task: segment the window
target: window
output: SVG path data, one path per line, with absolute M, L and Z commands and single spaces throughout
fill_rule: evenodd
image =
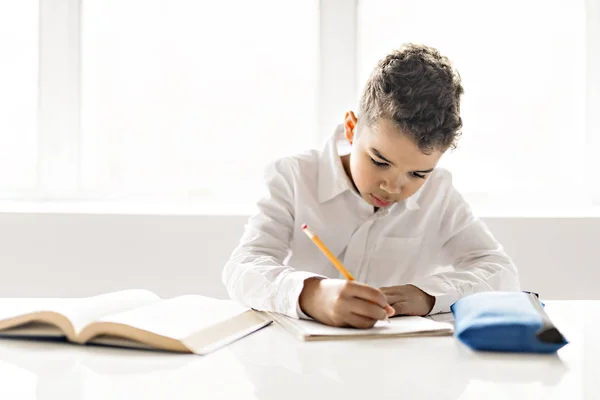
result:
M 4 168 L 0 169 L 0 185 L 11 190 L 3 192 L 4 198 L 79 199 L 105 199 L 157 201 L 206 200 L 209 196 L 220 202 L 244 203 L 254 198 L 266 163 L 276 158 L 317 144 L 319 139 L 317 131 L 318 5 L 316 1 L 281 2 L 274 0 L 251 2 L 236 0 L 213 2 L 189 0 L 58 0 L 40 2 L 41 63 L 37 61 L 38 11 L 30 2 L 4 2 L 0 7 L 0 55 L 5 73 L 1 74 L 0 154 Z M 37 144 L 38 63 L 40 67 L 40 124 Z M 19 187 L 32 188 L 29 192 L 16 191 Z
M 212 194 L 223 200 L 238 200 L 257 187 L 265 162 L 280 156 L 315 144 L 316 111 L 315 107 L 318 46 L 317 5 L 310 1 L 290 3 L 275 0 L 199 2 L 195 0 L 88 0 L 83 3 L 82 32 L 82 128 L 81 179 L 84 190 L 100 195 L 170 197 L 186 199 Z
M 462 76 L 465 89 L 462 105 L 464 127 L 458 148 L 444 156 L 440 164 L 453 172 L 455 184 L 470 202 L 492 209 L 542 205 L 562 207 L 600 204 L 600 156 L 600 123 L 595 115 L 600 106 L 600 9 L 597 2 L 582 0 L 479 2 L 473 0 L 441 1 L 394 0 L 222 1 L 165 0 L 44 0 L 1 2 L 0 9 L 0 199 L 109 200 L 155 203 L 187 202 L 247 205 L 255 198 L 265 163 L 303 148 L 317 146 L 329 136 L 347 109 L 356 109 L 361 90 L 376 61 L 403 42 L 420 42 L 436 47 L 453 61 Z
M 10 193 L 23 192 L 35 187 L 37 183 L 37 155 L 38 78 L 38 4 L 31 1 L 0 2 L 0 193 Z

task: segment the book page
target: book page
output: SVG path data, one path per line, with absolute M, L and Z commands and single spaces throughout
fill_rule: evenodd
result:
M 156 303 L 160 301 L 160 297 L 150 291 L 138 289 L 132 289 L 105 294 L 86 298 L 82 298 L 75 302 L 70 302 L 63 312 L 72 322 L 77 333 L 81 331 L 86 325 L 101 319 L 108 315 L 127 311 L 151 304 Z
M 342 337 L 351 336 L 394 335 L 424 332 L 443 331 L 453 328 L 450 324 L 438 322 L 426 318 L 415 316 L 405 316 L 390 318 L 389 321 L 378 321 L 373 328 L 367 329 L 341 328 L 328 326 L 316 321 L 310 320 L 299 320 L 280 315 L 274 315 L 270 313 L 276 321 L 280 323 L 285 327 L 299 334 L 307 336 L 338 336 Z
M 57 311 L 65 308 L 65 303 L 69 299 L 45 298 L 0 298 L 0 321 L 3 321 L 23 315 L 44 311 Z
M 123 324 L 178 340 L 182 340 L 206 328 L 229 319 L 246 311 L 248 309 L 230 300 L 220 300 L 197 295 L 186 295 L 164 300 L 144 307 L 102 318 L 98 322 L 109 322 Z
M 90 322 L 107 315 L 153 303 L 161 299 L 158 296 L 148 290 L 125 290 L 106 294 L 83 298 L 10 298 L 0 299 L 0 320 L 7 319 L 30 313 L 49 311 L 60 313 L 69 319 L 77 332 Z
M 51 324 L 35 322 L 32 322 L 27 324 L 5 330 L 0 331 L 0 335 L 6 337 L 34 337 L 59 338 L 65 336 L 64 332 L 59 328 Z

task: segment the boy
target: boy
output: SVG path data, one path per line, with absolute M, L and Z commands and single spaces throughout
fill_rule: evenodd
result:
M 435 167 L 443 153 L 454 146 L 463 125 L 459 113 L 460 97 L 463 92 L 459 76 L 447 58 L 428 46 L 408 44 L 393 52 L 378 63 L 367 83 L 361 98 L 358 119 L 351 110 L 324 148 L 277 160 L 266 171 L 266 193 L 257 204 L 258 212 L 250 218 L 240 243 L 223 270 L 223 280 L 232 298 L 254 309 L 282 313 L 295 318 L 312 318 L 329 325 L 368 328 L 389 315 L 425 315 L 448 311 L 451 304 L 464 296 L 475 292 L 496 290 L 519 291 L 519 282 L 516 267 L 481 221 L 472 215 L 469 207 L 452 185 L 450 172 Z M 355 277 L 357 281 L 345 281 L 301 229 L 304 222 L 312 229 Z

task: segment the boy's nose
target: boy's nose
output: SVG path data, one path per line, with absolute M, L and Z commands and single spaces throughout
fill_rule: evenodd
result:
M 385 182 L 384 180 L 380 186 L 380 188 L 391 195 L 400 194 L 402 190 L 402 185 L 399 183 L 395 183 Z

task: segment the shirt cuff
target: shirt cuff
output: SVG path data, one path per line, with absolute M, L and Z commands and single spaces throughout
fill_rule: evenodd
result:
M 301 309 L 301 308 L 298 301 L 298 303 L 296 308 L 297 314 L 299 319 L 311 320 L 314 319 L 304 313 Z
M 304 287 L 305 280 L 314 277 L 326 278 L 326 277 L 318 274 L 302 271 L 295 271 L 286 275 L 279 286 L 278 291 L 278 297 L 280 297 L 278 302 L 281 307 L 277 307 L 278 311 L 279 312 L 296 319 L 312 319 L 301 311 L 299 303 L 299 297 Z
M 441 313 L 450 312 L 450 307 L 454 302 L 458 301 L 460 297 L 455 288 L 443 280 L 430 276 L 421 278 L 409 283 L 410 284 L 418 288 L 429 295 L 435 297 L 435 304 L 429 314 L 430 315 Z

